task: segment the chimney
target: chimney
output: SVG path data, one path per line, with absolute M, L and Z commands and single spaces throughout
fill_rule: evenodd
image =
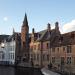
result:
M 50 31 L 51 30 L 50 23 L 48 23 L 47 26 L 47 30 Z
M 33 27 L 32 32 L 33 35 L 35 31 Z
M 59 23 L 57 22 L 55 22 L 55 29 L 58 30 L 59 30 Z

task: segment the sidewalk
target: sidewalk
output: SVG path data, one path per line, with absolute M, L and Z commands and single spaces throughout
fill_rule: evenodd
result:
M 44 68 L 42 69 L 41 70 L 44 75 L 61 75 L 59 74 L 51 71 L 47 68 Z

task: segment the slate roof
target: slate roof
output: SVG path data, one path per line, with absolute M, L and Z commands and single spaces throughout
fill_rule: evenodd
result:
M 50 41 L 48 40 L 53 41 L 54 37 L 57 36 L 56 31 L 57 30 L 53 29 L 49 32 L 47 29 L 45 30 L 38 32 L 37 36 L 38 35 L 40 36 L 36 38 L 38 39 L 35 41 Z M 61 32 L 57 33 L 60 34 L 60 33 Z
M 52 44 L 51 42 L 52 47 L 56 47 L 63 46 L 71 45 L 75 44 L 75 31 L 73 31 L 71 32 L 65 33 L 60 35 L 59 37 L 55 37 L 55 42 L 54 40 Z
M 50 41 L 50 46 L 53 47 L 65 46 L 75 44 L 75 31 L 70 32 L 62 34 L 60 34 L 60 31 L 55 31 L 57 30 L 53 29 L 49 32 L 49 31 L 46 30 L 48 29 L 41 31 L 33 34 L 36 35 L 37 38 L 36 38 L 35 42 L 42 41 L 42 42 L 45 41 Z M 38 38 L 38 36 L 39 36 L 39 37 Z
M 0 43 L 7 39 L 9 36 L 10 35 L 0 35 Z
M 13 40 L 18 40 L 20 43 L 21 39 L 21 34 L 17 32 L 14 32 L 14 34 L 8 36 L 7 38 L 5 37 L 6 42 L 11 42 L 13 38 Z
M 43 37 L 44 37 L 47 31 L 48 30 L 45 30 L 38 32 L 38 36 L 37 34 L 38 38 L 37 36 L 37 41 L 43 41 Z

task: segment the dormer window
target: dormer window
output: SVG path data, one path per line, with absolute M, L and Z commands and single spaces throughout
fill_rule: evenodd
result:
M 60 42 L 60 44 L 63 40 L 63 36 L 62 36 L 59 38 Z
M 62 35 L 59 39 L 59 43 L 61 46 L 63 39 Z
M 49 49 L 49 43 L 47 43 L 47 49 Z

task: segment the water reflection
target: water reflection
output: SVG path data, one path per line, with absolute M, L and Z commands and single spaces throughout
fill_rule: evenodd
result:
M 0 75 L 42 75 L 41 72 L 41 71 L 33 69 L 34 68 L 18 68 L 10 67 L 6 67 L 0 66 Z
M 15 69 L 10 67 L 6 67 L 0 66 L 0 75 L 15 75 Z

